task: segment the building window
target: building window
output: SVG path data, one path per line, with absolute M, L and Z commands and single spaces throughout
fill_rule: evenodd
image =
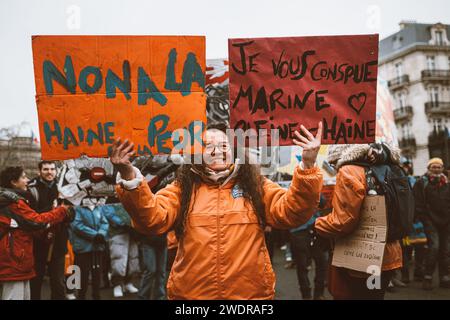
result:
M 439 132 L 444 131 L 444 126 L 442 122 L 442 119 L 433 119 L 433 129 L 435 132 Z
M 429 94 L 430 102 L 432 102 L 437 105 L 439 101 L 439 87 L 430 87 L 429 90 Z
M 450 44 L 447 38 L 447 33 L 446 26 L 442 24 L 438 23 L 431 28 L 431 39 L 429 42 L 430 45 L 441 46 L 445 46 Z
M 403 66 L 401 62 L 395 64 L 395 69 L 396 77 L 399 78 L 403 76 Z
M 435 64 L 435 57 L 433 56 L 427 56 L 427 69 L 430 70 L 435 70 L 436 65 Z
M 408 139 L 413 138 L 412 129 L 411 123 L 405 123 L 407 124 L 403 124 L 401 127 L 402 138 L 404 139 Z
M 438 45 L 442 45 L 440 46 L 444 45 L 443 36 L 443 32 L 441 31 L 437 31 L 435 32 L 436 40 L 436 44 Z
M 406 94 L 402 92 L 397 95 L 398 108 L 402 108 L 406 107 Z
M 396 50 L 400 48 L 401 48 L 402 44 L 402 42 L 403 38 L 401 37 L 394 37 L 393 40 L 393 49 Z

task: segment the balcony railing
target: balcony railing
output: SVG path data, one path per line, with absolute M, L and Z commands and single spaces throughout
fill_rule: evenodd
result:
M 415 152 L 416 150 L 416 141 L 414 137 L 404 137 L 406 138 L 402 138 L 399 142 L 399 146 L 405 154 L 410 154 Z
M 388 81 L 388 85 L 391 90 L 397 89 L 409 84 L 410 80 L 408 75 L 404 75 L 399 77 L 398 77 Z
M 410 106 L 405 106 L 394 110 L 394 120 L 397 122 L 406 121 L 411 119 L 413 115 L 413 108 Z
M 450 70 L 423 70 L 421 73 L 423 82 L 424 81 L 439 81 L 450 82 Z
M 443 115 L 450 115 L 450 102 L 432 101 L 425 103 L 425 111 L 427 115 L 436 115 L 434 116 Z

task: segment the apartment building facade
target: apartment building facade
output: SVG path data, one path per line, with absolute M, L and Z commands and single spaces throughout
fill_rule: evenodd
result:
M 398 131 L 399 143 L 403 155 L 412 161 L 415 175 L 420 175 L 425 173 L 428 160 L 432 157 L 440 157 L 444 160 L 446 168 L 450 167 L 450 138 L 449 134 L 450 120 L 450 26 L 441 23 L 431 24 L 424 24 L 412 22 L 401 22 L 400 31 L 380 41 L 379 64 L 379 75 L 388 81 L 388 86 L 395 101 L 394 117 Z

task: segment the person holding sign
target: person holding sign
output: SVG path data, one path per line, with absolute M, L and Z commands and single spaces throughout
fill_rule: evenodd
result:
M 119 170 L 117 191 L 119 198 L 130 215 L 137 230 L 149 234 L 161 234 L 174 229 L 180 244 L 167 285 L 168 299 L 273 299 L 275 294 L 275 278 L 264 238 L 265 225 L 283 229 L 293 228 L 307 222 L 317 208 L 323 177 L 315 163 L 321 143 L 322 127 L 320 122 L 317 135 L 313 136 L 305 127 L 301 127 L 304 137 L 297 132 L 293 143 L 303 147 L 302 161 L 295 170 L 291 186 L 287 190 L 261 176 L 255 165 L 241 164 L 239 160 L 231 161 L 232 150 L 223 125 L 209 126 L 205 133 L 205 145 L 202 165 L 184 164 L 179 170 L 175 181 L 154 195 L 138 170 L 131 165 L 130 158 L 133 154 L 133 144 L 126 140 L 122 143 L 119 138 L 112 147 L 111 162 Z
M 328 215 L 317 219 L 315 223 L 315 229 L 320 237 L 336 240 L 353 235 L 358 228 L 361 219 L 363 203 L 368 195 L 383 194 L 377 189 L 368 186 L 372 176 L 366 177 L 366 168 L 370 168 L 385 165 L 395 165 L 399 163 L 399 152 L 384 145 L 386 149 L 377 144 L 365 145 L 358 144 L 354 145 L 336 145 L 329 148 L 328 162 L 338 170 L 336 181 L 335 193 L 332 202 L 332 212 Z M 366 263 L 372 253 L 367 247 L 360 246 L 361 243 L 369 243 L 372 249 L 377 245 L 366 241 L 357 242 L 352 249 L 355 253 L 346 257 L 345 262 L 352 261 L 354 265 L 346 267 L 331 265 L 329 275 L 329 291 L 335 299 L 343 299 L 347 300 L 356 299 L 366 299 L 370 300 L 383 299 L 388 285 L 393 275 L 393 271 L 402 267 L 402 252 L 399 241 L 390 238 L 398 239 L 402 237 L 393 237 L 388 230 L 387 235 L 387 240 L 381 244 L 386 246 L 381 250 L 380 275 L 376 280 L 374 286 L 369 287 L 369 271 L 362 272 L 360 266 Z M 367 270 L 371 270 L 377 261 L 373 260 Z M 385 215 L 390 222 L 389 211 Z M 332 256 L 336 255 L 336 246 Z M 362 255 L 358 254 L 362 251 Z

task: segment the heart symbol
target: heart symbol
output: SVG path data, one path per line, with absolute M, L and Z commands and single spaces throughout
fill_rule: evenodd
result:
M 367 97 L 366 93 L 362 92 L 360 93 L 355 95 L 351 95 L 348 100 L 348 105 L 359 115 L 365 105 Z

